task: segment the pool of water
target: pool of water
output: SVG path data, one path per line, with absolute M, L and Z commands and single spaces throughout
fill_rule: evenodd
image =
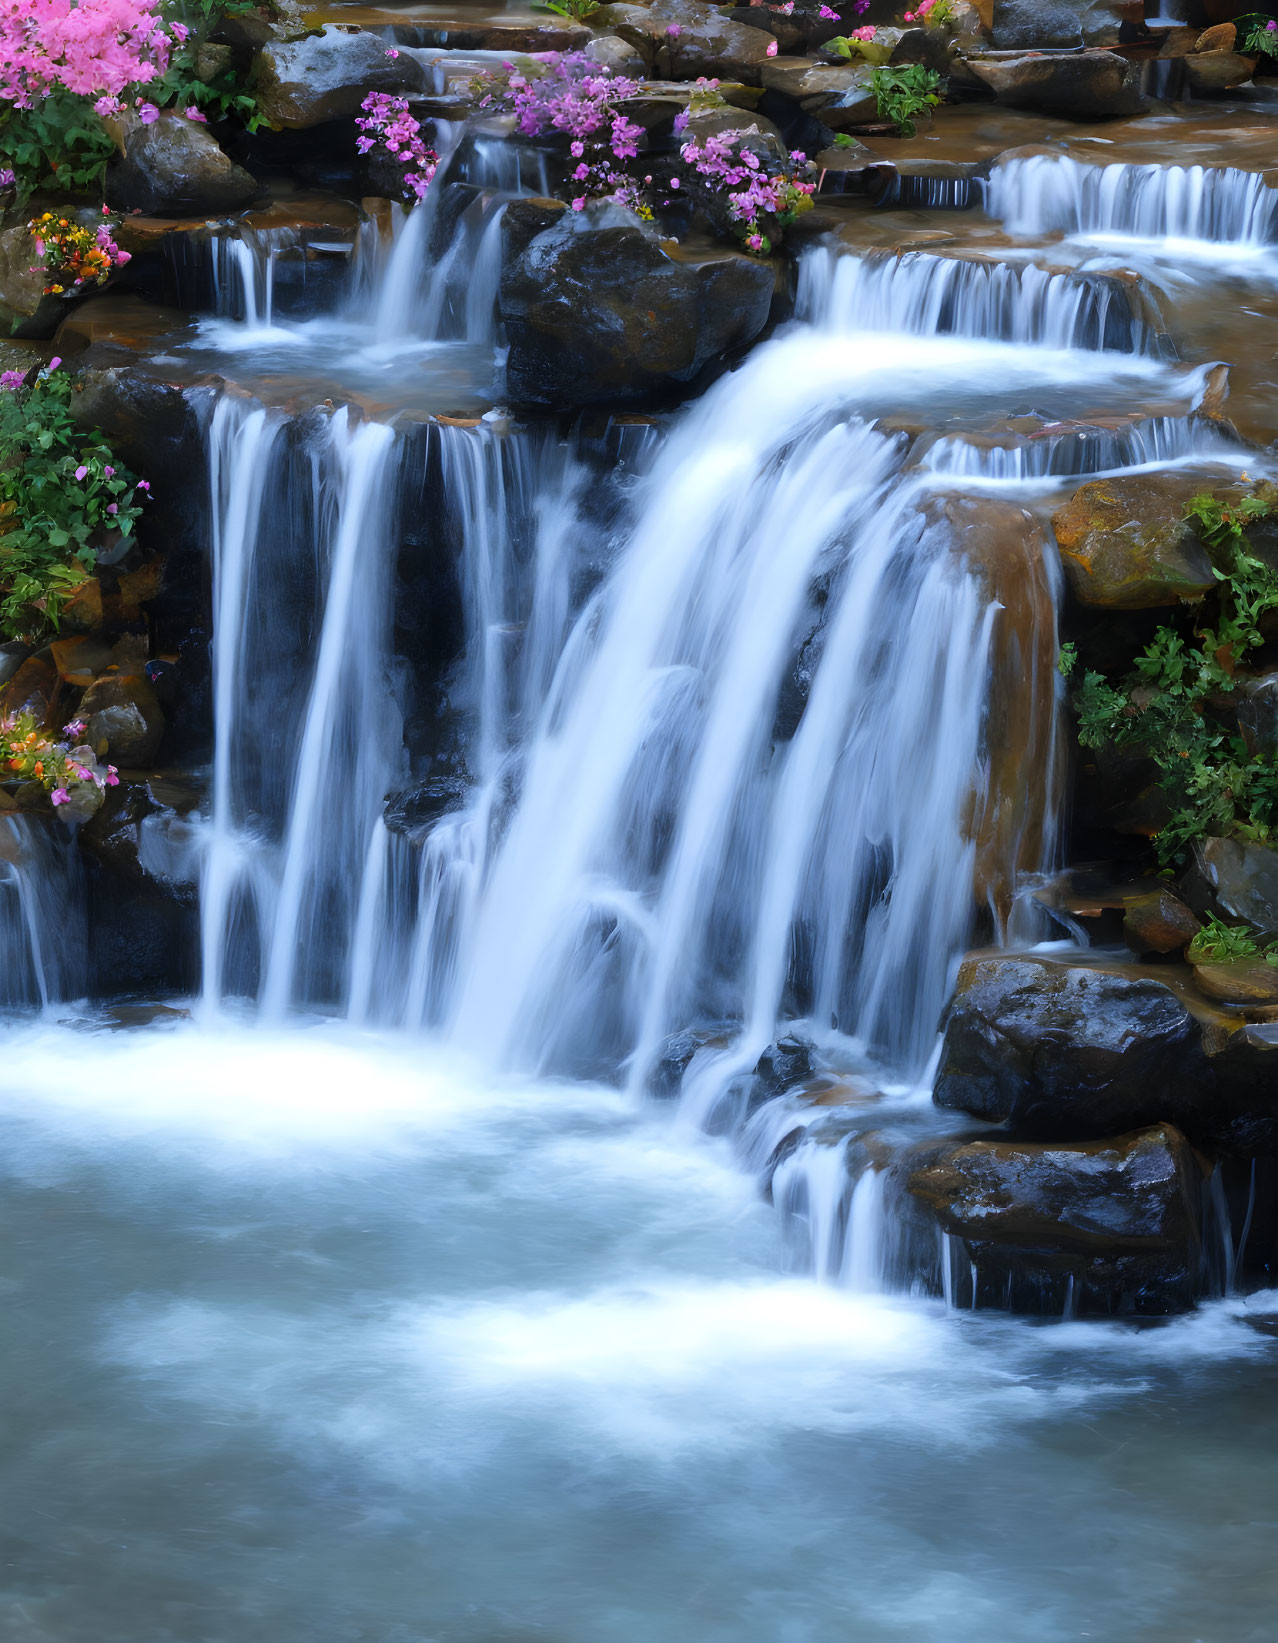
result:
M 1127 1643 L 1266 1643 L 1274 1636 L 1278 1341 L 1262 1329 L 1278 1295 L 1220 1303 L 1159 1327 L 1011 1321 L 902 1296 L 848 1293 L 786 1271 L 778 1223 L 728 1146 L 601 1086 L 501 1082 L 419 1038 L 374 1037 L 320 1022 L 274 1033 L 226 1020 L 113 1031 L 93 1017 L 10 1027 L 0 1102 L 0 1301 L 5 1313 L 4 1583 L 0 1636 L 24 1643 L 825 1643 L 978 1643 L 1096 1638 Z

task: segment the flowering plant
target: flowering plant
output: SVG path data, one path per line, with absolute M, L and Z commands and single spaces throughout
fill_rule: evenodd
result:
M 815 184 L 810 180 L 816 169 L 803 153 L 795 150 L 790 157 L 791 171 L 770 172 L 765 161 L 748 145 L 744 133 L 727 132 L 685 142 L 680 150 L 682 159 L 692 168 L 697 178 L 716 194 L 726 195 L 730 226 L 747 250 L 762 256 L 773 249 L 773 237 L 811 207 Z
M 1246 55 L 1278 57 L 1278 22 L 1273 17 L 1257 13 L 1235 19 L 1237 37 L 1241 43 L 1240 48 Z
M 99 547 L 114 533 L 129 537 L 149 487 L 120 463 L 99 436 L 78 429 L 71 412 L 72 384 L 55 361 L 31 385 L 17 372 L 0 373 L 0 449 L 6 456 L 0 468 L 0 629 L 6 637 L 37 636 L 57 626 L 62 605 L 93 571 Z
M 100 807 L 107 787 L 118 785 L 118 773 L 113 765 L 100 766 L 93 750 L 82 742 L 87 726 L 81 721 L 73 721 L 64 727 L 61 740 L 39 727 L 32 713 L 23 712 L 0 720 L 0 775 L 36 782 L 49 793 L 52 804 L 68 819 L 87 817 Z
M 948 26 L 953 19 L 954 11 L 954 0 L 920 0 L 914 11 L 906 11 L 903 15 L 905 23 L 941 28 Z
M 94 230 L 66 217 L 48 211 L 27 224 L 48 282 L 44 288 L 45 294 L 64 294 L 87 284 L 103 284 L 113 269 L 128 263 L 131 254 L 120 249 L 113 236 L 117 221 L 103 208 L 105 220 Z
M 889 61 L 893 47 L 891 43 L 876 41 L 876 29 L 872 24 L 851 30 L 848 34 L 836 36 L 825 42 L 821 49 L 828 54 L 847 60 L 858 59 L 872 63 L 885 63 Z
M 587 199 L 612 197 L 647 218 L 652 214 L 641 195 L 641 184 L 629 174 L 624 162 L 637 158 L 644 130 L 625 115 L 619 105 L 638 91 L 638 83 L 626 77 L 610 74 L 581 53 L 545 53 L 533 59 L 534 69 L 529 72 L 510 71 L 504 95 L 498 91 L 494 100 L 509 107 L 515 116 L 518 130 L 525 136 L 544 136 L 556 133 L 568 137 L 570 157 L 576 162 L 569 177 L 572 209 L 583 210 Z
M 356 140 L 356 149 L 363 156 L 381 147 L 402 170 L 403 191 L 406 198 L 422 199 L 435 175 L 438 164 L 438 154 L 422 140 L 420 123 L 411 115 L 406 98 L 382 93 L 371 93 L 362 104 L 363 115 L 355 120 L 360 133 Z

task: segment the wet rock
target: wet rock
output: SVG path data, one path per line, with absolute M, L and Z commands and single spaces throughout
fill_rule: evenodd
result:
M 786 1035 L 767 1047 L 756 1064 L 753 1072 L 763 1099 L 781 1094 L 811 1075 L 813 1065 L 811 1044 L 792 1035 Z
M 31 652 L 31 647 L 22 641 L 6 641 L 0 644 L 0 687 L 6 687 Z
M 244 207 L 261 192 L 258 182 L 224 153 L 206 125 L 186 119 L 183 115 L 166 110 L 150 125 L 135 120 L 125 135 L 123 157 L 113 162 L 107 173 L 107 201 L 118 210 L 138 210 L 154 216 L 182 216 L 197 213 L 223 213 Z
M 200 796 L 196 789 L 181 780 L 159 776 L 140 781 L 127 781 L 108 791 L 100 808 L 80 829 L 80 846 L 105 869 L 124 880 L 161 887 L 184 900 L 195 899 L 198 867 L 194 831 Z
M 411 786 L 388 795 L 384 810 L 385 825 L 392 832 L 404 834 L 420 834 L 426 832 L 445 815 L 463 809 L 470 785 L 464 774 L 445 771 L 431 774 Z
M 385 41 L 372 32 L 349 32 L 331 25 L 318 34 L 291 41 L 268 42 L 258 57 L 255 91 L 259 113 L 270 125 L 289 130 L 307 129 L 327 121 L 354 116 L 370 91 L 398 94 L 429 91 L 433 88 L 427 71 L 417 59 L 405 53 L 389 58 Z
M 585 56 L 614 74 L 635 78 L 645 73 L 645 64 L 643 56 L 635 45 L 617 35 L 596 35 L 583 48 Z
M 143 767 L 153 762 L 164 734 L 165 718 L 154 689 L 143 673 L 121 673 L 114 670 L 98 678 L 81 699 L 79 714 L 87 723 L 86 740 L 101 757 L 105 756 L 117 765 L 134 768 Z
M 1236 708 L 1240 730 L 1250 752 L 1271 759 L 1278 757 L 1278 670 L 1239 683 Z
M 1205 96 L 1218 95 L 1247 83 L 1252 79 L 1256 64 L 1256 59 L 1233 52 L 1214 51 L 1207 53 L 1194 53 L 1183 59 L 1188 88 L 1194 95 Z
M 1196 1023 L 1184 1003 L 1163 983 L 1069 964 L 1000 957 L 965 961 L 944 1024 L 944 1042 L 934 1098 L 939 1106 L 959 1109 L 993 1122 L 1010 1122 L 1033 1136 L 1096 1136 L 1170 1117 L 1168 1106 L 1194 1069 L 1205 1075 Z
M 1123 22 L 1142 24 L 1143 16 L 1140 0 L 1114 3 L 1109 0 L 993 0 L 991 42 L 997 50 L 1026 51 L 1082 46 L 1109 47 L 1118 45 Z
M 565 409 L 597 402 L 623 403 L 641 400 L 676 384 L 688 385 L 727 354 L 752 342 L 768 321 L 775 279 L 770 266 L 730 250 L 695 256 L 660 242 L 653 228 L 613 205 L 561 213 L 556 221 L 516 250 L 525 232 L 521 202 L 511 204 L 504 221 L 506 261 L 500 288 L 500 310 L 508 338 L 507 393 L 513 403 Z M 530 202 L 534 212 L 546 209 L 541 202 Z
M 736 22 L 700 0 L 654 0 L 651 5 L 619 4 L 606 6 L 591 18 L 592 26 L 612 33 L 635 47 L 654 75 L 689 80 L 704 76 L 757 84 L 774 38 L 768 31 Z M 680 30 L 673 40 L 667 30 L 673 25 Z
M 1027 1311 L 1165 1315 L 1193 1305 L 1200 1265 L 1201 1173 L 1191 1147 L 1175 1127 L 1160 1125 L 1110 1141 L 1069 1145 L 979 1140 L 946 1148 L 908 1175 L 907 1191 L 933 1214 L 942 1231 L 961 1242 L 967 1265 L 975 1268 L 976 1302 Z
M 1126 904 L 1123 925 L 1124 936 L 1134 952 L 1167 954 L 1181 951 L 1202 928 L 1199 919 L 1185 904 L 1167 890 L 1159 889 L 1138 896 Z
M 1195 1143 L 1241 1153 L 1265 1153 L 1278 1147 L 1278 1028 L 1247 1025 L 1197 992 L 1185 967 L 1161 966 L 1157 978 L 1138 967 L 1109 962 L 1094 965 L 1022 955 L 970 957 L 961 968 L 955 995 L 943 1021 L 944 1039 L 934 1097 L 938 1105 L 1006 1124 L 1026 1140 L 1094 1139 L 1159 1122 L 1173 1123 Z
M 1071 590 L 1082 604 L 1122 610 L 1155 608 L 1199 599 L 1216 585 L 1210 560 L 1192 524 L 1183 518 L 1183 506 L 1194 487 L 1178 476 L 1136 475 L 1097 481 L 1082 486 L 1051 519 Z
M 56 669 L 48 658 L 41 656 L 31 656 L 21 662 L 0 695 L 0 716 L 8 717 L 20 713 L 31 713 L 39 723 L 43 723 L 49 711 L 50 703 L 58 684 Z
M 647 1084 L 648 1094 L 657 1099 L 675 1099 L 680 1093 L 684 1076 L 693 1059 L 706 1043 L 706 1034 L 687 1030 L 668 1036 L 663 1043 Z
M 1237 31 L 1236 25 L 1230 21 L 1211 26 L 1196 37 L 1192 49 L 1194 53 L 1233 52 L 1236 43 Z
M 1140 65 L 1111 52 L 1089 48 L 1076 53 L 1055 55 L 1027 54 L 1008 58 L 968 58 L 966 67 L 995 95 L 999 103 L 1013 107 L 1030 108 L 1080 119 L 1114 118 L 1139 113 L 1144 103 L 1140 91 Z
M 1260 959 L 1223 962 L 1194 963 L 1193 970 L 1195 981 L 1202 991 L 1215 1000 L 1234 1006 L 1262 1006 L 1278 1004 L 1278 968 Z
M 4 334 L 31 339 L 50 338 L 68 312 L 68 302 L 56 295 L 46 297 L 43 293 L 45 277 L 37 267 L 32 241 L 24 222 L 0 230 L 0 321 Z
M 1194 867 L 1196 880 L 1209 894 L 1212 903 L 1207 909 L 1233 921 L 1240 921 L 1250 926 L 1267 939 L 1278 939 L 1278 852 L 1257 843 L 1237 838 L 1210 838 L 1194 845 Z
M 806 58 L 777 58 L 764 64 L 761 73 L 762 83 L 770 90 L 795 99 L 804 113 L 820 120 L 823 125 L 836 133 L 877 120 L 877 101 L 873 91 L 872 68 L 869 64 L 829 65 L 815 63 Z

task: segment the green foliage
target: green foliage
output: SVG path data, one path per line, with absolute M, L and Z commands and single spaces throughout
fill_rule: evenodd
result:
M 191 32 L 184 44 L 173 53 L 166 73 L 146 87 L 147 96 L 160 107 L 197 108 L 211 121 L 235 119 L 254 132 L 261 123 L 249 78 L 231 60 L 221 67 L 209 64 L 209 38 L 225 18 L 242 16 L 259 9 L 249 0 L 183 0 L 165 9 L 167 20 L 184 24 Z
M 908 138 L 916 134 L 915 118 L 927 113 L 941 102 L 942 77 L 938 73 L 919 64 L 875 68 L 870 76 L 879 117 L 892 123 L 901 137 Z
M 1278 28 L 1272 15 L 1265 13 L 1251 13 L 1234 19 L 1239 49 L 1245 54 L 1254 56 L 1263 55 L 1278 57 Z
M 1225 505 L 1207 495 L 1195 497 L 1185 507 L 1216 554 L 1218 589 L 1207 616 L 1188 635 L 1175 626 L 1161 625 L 1125 677 L 1113 683 L 1098 671 L 1088 670 L 1072 692 L 1080 743 L 1093 749 L 1109 745 L 1147 757 L 1154 763 L 1172 814 L 1154 841 L 1163 864 L 1179 859 L 1192 840 L 1234 834 L 1265 841 L 1278 834 L 1278 761 L 1251 751 L 1238 730 L 1231 703 L 1238 690 L 1237 668 L 1262 644 L 1261 618 L 1278 609 L 1278 574 L 1250 551 L 1245 524 L 1278 513 L 1278 492 L 1261 485 L 1251 495 Z M 1061 671 L 1073 672 L 1077 652 L 1062 647 Z
M 876 64 L 886 64 L 890 59 L 892 48 L 890 43 L 854 36 L 839 35 L 824 42 L 822 49 L 845 60 L 861 60 Z
M 58 89 L 29 109 L 18 109 L 10 104 L 0 105 L 0 168 L 11 169 L 17 177 L 18 203 L 22 207 L 36 189 L 66 194 L 100 192 L 107 162 L 116 148 L 87 98 Z
M 115 533 L 128 537 L 141 510 L 137 478 L 115 458 L 99 434 L 82 432 L 71 417 L 72 383 L 64 373 L 51 373 L 29 387 L 0 391 L 0 610 L 0 629 L 6 637 L 37 637 L 58 626 L 59 613 L 67 598 L 93 571 L 99 549 Z
M 1201 930 L 1196 934 L 1186 950 L 1186 957 L 1191 964 L 1236 962 L 1262 959 L 1267 963 L 1278 967 L 1278 941 L 1263 946 L 1255 940 L 1247 925 L 1229 925 L 1212 915 Z
M 552 12 L 558 15 L 580 22 L 587 20 L 600 9 L 599 0 L 533 0 L 533 8 Z

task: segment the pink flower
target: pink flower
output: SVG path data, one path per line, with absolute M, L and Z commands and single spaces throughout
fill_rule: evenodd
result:
M 118 513 L 118 504 L 112 502 L 106 506 L 106 513 L 113 516 Z
M 14 391 L 21 387 L 26 373 L 16 370 L 0 372 L 0 391 Z
M 77 481 L 81 481 L 85 478 L 89 471 L 88 467 L 84 465 L 80 465 L 75 470 L 74 476 Z
M 113 787 L 120 784 L 116 767 L 108 765 L 105 779 L 105 785 Z
M 385 54 L 387 58 L 394 60 L 398 58 L 399 54 L 399 50 L 391 48 L 387 50 Z
M 194 105 L 190 105 L 183 111 L 185 116 L 188 120 L 200 123 L 207 123 L 207 116 Z
M 157 106 L 147 101 L 139 101 L 136 106 L 137 113 L 143 124 L 149 125 L 155 123 L 159 117 L 159 110 Z
M 680 24 L 676 23 L 672 23 L 667 26 L 665 33 L 670 40 L 677 40 L 680 36 L 682 32 L 682 28 Z
M 55 356 L 49 362 L 45 372 L 50 372 L 57 369 L 62 363 L 61 356 Z
M 122 250 L 116 249 L 114 260 L 117 266 L 123 266 L 132 260 L 132 253 Z
M 680 179 L 677 175 L 670 178 L 670 188 L 673 190 L 678 190 L 681 185 Z
M 114 477 L 116 470 L 112 465 L 104 465 L 104 475 L 108 478 Z
M 151 488 L 149 482 L 143 479 L 138 481 L 136 488 L 141 491 L 145 492 L 149 492 Z
M 835 21 L 840 21 L 839 13 L 824 3 L 820 5 L 818 15 L 823 19 Z
M 104 95 L 96 100 L 93 106 L 95 113 L 104 118 L 118 114 L 123 106 L 119 97 L 112 95 Z
M 777 56 L 778 46 L 776 39 L 772 39 L 766 49 L 765 55 L 770 58 Z
M 71 740 L 75 740 L 83 736 L 87 727 L 86 722 L 81 720 L 73 720 L 64 727 L 63 733 Z
M 572 199 L 571 204 L 572 211 L 579 212 L 585 208 L 586 201 L 584 197 L 579 196 Z
M 69 802 L 70 796 L 65 787 L 58 787 L 53 790 L 51 794 L 51 801 L 54 806 L 60 806 Z
M 184 44 L 189 37 L 190 31 L 187 26 L 179 22 L 175 22 L 170 26 L 170 31 L 174 39 L 180 44 Z

